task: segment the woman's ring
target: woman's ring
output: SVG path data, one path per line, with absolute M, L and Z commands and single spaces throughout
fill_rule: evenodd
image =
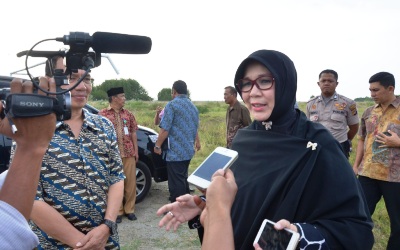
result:
M 170 211 L 167 213 L 172 216 L 173 218 L 174 216 L 174 214 Z

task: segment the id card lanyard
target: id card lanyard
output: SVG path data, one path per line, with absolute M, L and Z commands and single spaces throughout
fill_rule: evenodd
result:
M 129 133 L 127 125 L 127 121 L 124 119 L 123 118 L 124 128 L 124 133 L 125 135 L 129 135 Z

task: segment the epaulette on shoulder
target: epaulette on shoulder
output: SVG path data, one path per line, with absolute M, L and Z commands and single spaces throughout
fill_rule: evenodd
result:
M 317 99 L 319 97 L 317 96 L 316 96 L 312 98 L 308 101 L 306 102 L 308 103 Z

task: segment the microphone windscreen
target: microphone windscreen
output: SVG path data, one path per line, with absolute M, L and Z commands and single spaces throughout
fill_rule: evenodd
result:
M 146 54 L 150 52 L 152 44 L 151 38 L 144 36 L 130 35 L 113 33 L 103 32 L 95 32 L 92 37 L 92 47 L 95 52 L 100 53 L 109 53 L 132 54 Z

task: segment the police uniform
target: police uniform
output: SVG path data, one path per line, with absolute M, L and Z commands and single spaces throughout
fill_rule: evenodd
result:
M 355 101 L 344 96 L 340 95 L 335 92 L 333 96 L 330 98 L 326 104 L 325 103 L 322 96 L 318 96 L 313 98 L 307 102 L 307 115 L 308 119 L 314 122 L 320 123 L 329 130 L 335 139 L 343 146 L 347 147 L 347 145 L 342 144 L 348 144 L 349 148 L 350 146 L 347 135 L 348 131 L 348 125 L 353 125 L 359 123 L 359 119 L 357 111 L 356 103 Z

